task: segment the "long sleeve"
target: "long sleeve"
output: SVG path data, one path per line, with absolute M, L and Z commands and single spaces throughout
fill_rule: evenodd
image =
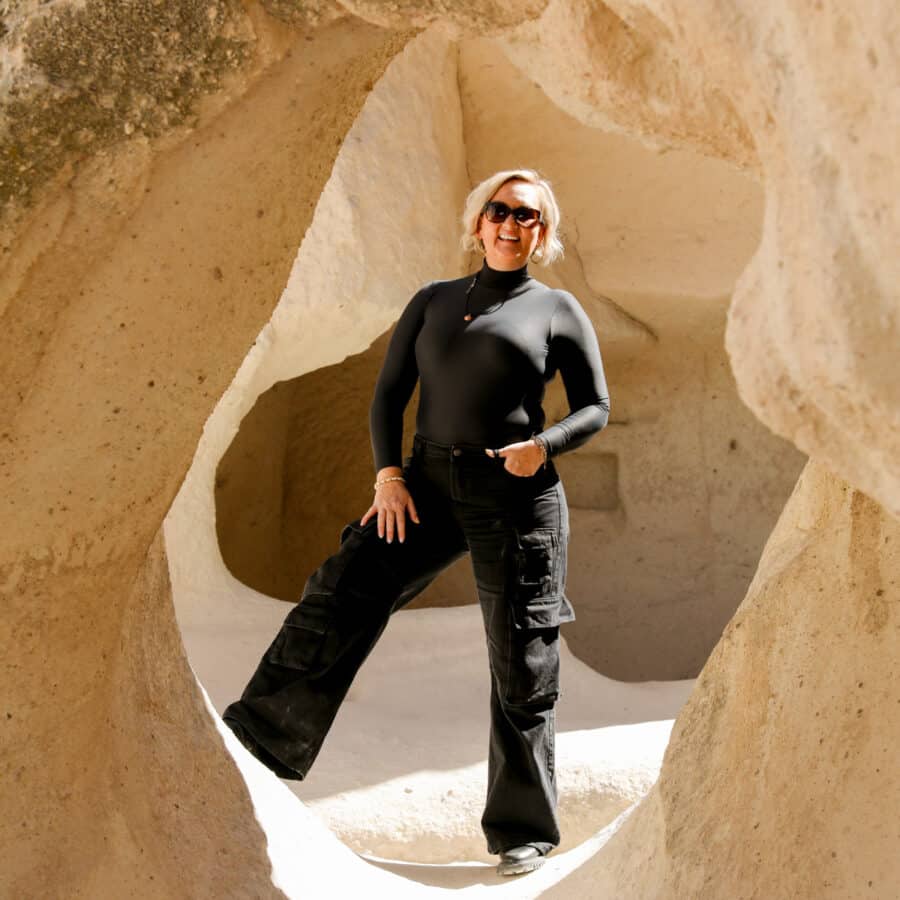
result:
M 550 354 L 563 379 L 571 414 L 541 433 L 539 437 L 547 443 L 548 454 L 555 455 L 579 447 L 607 424 L 610 410 L 608 391 L 596 334 L 589 318 L 581 306 L 571 294 L 563 293 L 551 320 Z
M 402 462 L 402 435 L 404 411 L 414 390 L 419 375 L 415 353 L 416 338 L 422 326 L 426 306 L 434 285 L 429 284 L 418 291 L 401 314 L 390 341 L 375 388 L 369 415 L 370 433 L 376 472 L 388 466 L 400 466 Z

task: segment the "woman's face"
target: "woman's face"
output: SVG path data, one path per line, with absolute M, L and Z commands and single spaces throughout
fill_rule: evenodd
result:
M 493 269 L 501 271 L 511 271 L 523 267 L 543 240 L 546 226 L 537 222 L 528 226 L 520 225 L 511 214 L 502 223 L 492 223 L 481 213 L 475 234 L 482 240 L 488 265 Z M 490 200 L 505 203 L 509 208 L 525 207 L 540 209 L 541 192 L 537 186 L 527 181 L 512 181 L 504 183 L 496 192 Z

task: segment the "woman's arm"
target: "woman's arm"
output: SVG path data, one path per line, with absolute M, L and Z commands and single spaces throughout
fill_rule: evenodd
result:
M 418 369 L 415 356 L 415 341 L 424 320 L 424 310 L 433 289 L 429 284 L 415 295 L 401 315 L 390 341 L 376 385 L 370 409 L 370 432 L 376 471 L 376 487 L 373 502 L 359 522 L 363 526 L 372 516 L 377 516 L 377 534 L 391 543 L 395 534 L 401 543 L 405 540 L 406 516 L 419 525 L 419 520 L 414 501 L 402 479 L 401 463 L 403 415 L 418 378 Z
M 579 447 L 607 424 L 610 410 L 608 391 L 596 334 L 589 318 L 577 300 L 570 294 L 563 292 L 551 319 L 550 354 L 563 379 L 571 414 L 537 435 L 547 446 L 548 455 L 555 455 Z
M 427 285 L 415 294 L 401 315 L 393 332 L 375 388 L 369 414 L 370 431 L 375 467 L 378 473 L 387 468 L 400 467 L 402 462 L 402 441 L 403 415 L 418 378 L 418 370 L 415 355 L 415 341 L 423 322 L 425 308 L 432 292 L 432 285 Z

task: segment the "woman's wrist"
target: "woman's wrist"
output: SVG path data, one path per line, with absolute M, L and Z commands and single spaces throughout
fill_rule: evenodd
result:
M 401 467 L 394 466 L 390 466 L 379 470 L 376 475 L 376 479 L 373 486 L 373 490 L 377 492 L 378 488 L 386 484 L 397 482 L 406 482 Z
M 549 449 L 545 439 L 536 434 L 532 436 L 532 440 L 541 452 L 542 460 L 541 465 L 546 466 L 549 454 Z

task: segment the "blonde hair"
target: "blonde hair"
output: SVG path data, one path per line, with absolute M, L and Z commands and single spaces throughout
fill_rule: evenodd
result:
M 516 169 L 497 172 L 481 182 L 470 192 L 466 200 L 462 217 L 463 232 L 460 243 L 464 251 L 484 252 L 483 244 L 476 234 L 480 217 L 485 206 L 504 183 L 512 181 L 523 181 L 535 185 L 539 190 L 542 223 L 545 227 L 543 240 L 532 256 L 533 260 L 547 266 L 563 256 L 564 248 L 558 234 L 560 211 L 550 183 L 537 172 L 530 169 Z

